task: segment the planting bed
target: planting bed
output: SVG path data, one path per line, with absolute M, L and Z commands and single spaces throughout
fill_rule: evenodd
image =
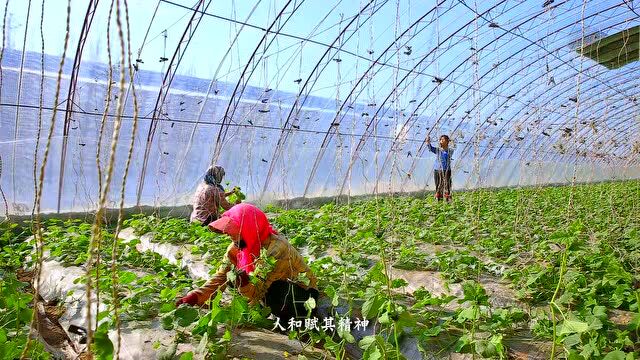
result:
M 320 317 L 344 317 L 369 321 L 367 328 L 336 331 L 311 331 L 272 332 L 273 322 L 265 309 L 249 306 L 244 298 L 228 290 L 225 296 L 216 297 L 206 310 L 173 306 L 176 297 L 201 284 L 218 267 L 230 239 L 179 219 L 138 215 L 126 220 L 115 244 L 115 229 L 105 227 L 101 234 L 98 262 L 92 264 L 90 275 L 100 291 L 92 294 L 93 319 L 97 319 L 94 354 L 107 359 L 119 350 L 120 358 L 300 358 L 473 358 L 507 358 L 632 359 L 640 357 L 640 271 L 640 233 L 639 182 L 633 181 L 562 187 L 473 191 L 456 194 L 454 204 L 438 203 L 431 198 L 387 197 L 341 205 L 330 204 L 314 209 L 287 210 L 266 207 L 274 226 L 307 256 L 323 293 L 318 305 Z M 28 279 L 16 275 L 33 268 L 31 231 L 3 223 L 0 320 L 4 325 L 0 331 L 0 358 L 11 358 L 22 353 L 29 327 L 34 298 L 54 330 L 42 330 L 30 350 L 33 358 L 47 358 L 49 353 L 84 352 L 83 336 L 68 332 L 71 325 L 86 328 L 86 270 L 92 225 L 86 222 L 52 220 L 44 224 L 45 256 L 42 263 L 42 284 L 36 297 Z M 63 339 L 47 343 L 48 335 L 64 328 Z M 114 249 L 116 253 L 115 275 L 111 266 Z M 113 314 L 117 306 L 119 322 Z

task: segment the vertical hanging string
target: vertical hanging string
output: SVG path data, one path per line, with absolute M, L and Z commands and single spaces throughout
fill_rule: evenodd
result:
M 375 103 L 375 81 L 373 81 L 374 74 L 368 70 L 365 74 L 367 80 L 362 86 L 367 86 L 367 96 L 370 103 Z M 374 37 L 373 20 L 368 22 L 369 26 L 369 50 L 368 52 L 370 60 L 370 67 L 374 65 L 375 61 L 374 51 Z M 375 136 L 377 129 L 377 124 L 374 120 L 373 124 L 374 144 L 374 154 L 375 152 L 375 147 L 377 147 L 377 136 Z M 363 175 L 364 181 L 368 181 L 366 174 L 366 169 L 371 165 L 367 162 L 365 165 L 363 162 Z M 374 14 L 374 7 L 372 6 L 369 10 L 369 18 L 372 18 Z M 349 187 L 349 192 L 351 195 L 351 181 Z M 366 158 L 362 160 L 366 160 Z
M 473 69 L 473 105 L 475 110 L 474 143 L 474 168 L 473 173 L 477 176 L 477 180 L 474 186 L 474 191 L 476 195 L 476 212 L 473 220 L 474 242 L 479 244 L 480 238 L 481 207 L 483 199 L 483 192 L 480 187 L 481 182 L 480 159 L 480 141 L 481 133 L 479 132 L 481 124 L 480 119 L 481 114 L 480 101 L 480 88 L 481 86 L 479 78 L 479 55 L 478 51 L 479 47 L 478 42 L 480 13 L 478 9 L 478 5 L 476 0 L 474 0 L 474 11 L 475 17 L 474 26 L 472 67 Z M 475 343 L 476 328 L 477 324 L 474 320 L 470 333 L 471 341 Z M 478 269 L 477 277 L 480 277 L 480 269 Z
M 351 200 L 350 196 L 351 194 L 351 187 L 352 167 L 348 166 L 345 176 L 347 184 L 347 196 L 346 200 L 348 209 L 350 208 Z M 360 18 L 358 18 L 356 28 L 358 32 L 358 35 L 356 47 L 356 53 L 360 54 L 361 44 L 361 29 Z M 355 111 L 352 111 L 351 122 L 351 133 L 356 134 L 356 126 L 358 119 Z M 356 146 L 356 137 L 352 135 L 350 138 L 351 139 L 350 144 L 349 156 L 352 156 Z M 355 74 L 359 74 L 359 62 L 360 58 L 356 58 L 355 70 Z M 370 35 L 371 37 L 372 20 L 368 22 L 369 26 Z M 365 0 L 360 0 L 360 8 L 363 8 Z M 373 15 L 373 5 L 370 10 L 370 19 Z M 361 90 L 364 90 L 365 83 L 361 85 Z M 349 82 L 352 87 L 354 82 Z M 353 104 L 353 100 L 349 99 L 348 100 Z M 369 49 L 371 49 L 372 45 L 371 43 Z M 372 52 L 370 51 L 371 56 L 372 56 Z M 342 195 L 342 192 L 338 195 Z
M 16 171 L 15 169 L 16 161 L 16 145 L 18 137 L 19 117 L 19 113 L 21 102 L 21 92 L 26 51 L 26 44 L 27 40 L 31 5 L 32 1 L 28 0 L 24 34 L 21 57 L 20 68 L 18 77 L 16 105 L 15 109 L 14 130 L 14 140 L 12 152 L 12 171 L 11 175 L 12 179 L 12 198 L 14 204 L 17 204 L 16 197 L 17 191 L 15 175 Z
M 34 200 L 31 217 L 33 219 L 35 214 L 39 215 L 39 211 L 36 213 L 36 206 L 39 206 L 37 171 L 38 155 L 39 145 L 42 127 L 42 115 L 44 92 L 44 31 L 43 27 L 44 19 L 45 0 L 43 0 L 41 6 L 40 26 L 41 48 L 41 62 L 40 85 L 38 120 L 38 124 L 35 148 L 34 153 L 33 174 L 34 178 Z M 35 234 L 36 246 L 36 257 L 38 261 L 38 265 L 35 270 L 33 279 L 34 283 L 34 294 L 38 294 L 40 279 L 40 274 L 43 256 L 43 243 L 41 233 L 38 237 L 39 227 L 38 229 L 39 222 L 33 222 L 32 227 L 32 233 Z M 26 354 L 27 347 L 29 346 L 27 342 L 23 355 Z M 32 318 L 31 328 L 33 328 L 33 320 Z M 37 311 L 34 303 L 34 311 Z M 36 321 L 38 328 L 39 333 L 39 325 Z M 51 138 L 51 132 L 48 137 Z
M 131 61 L 131 53 L 130 21 L 127 0 L 124 0 L 125 18 L 127 33 L 127 45 L 129 78 L 133 101 L 133 120 L 131 132 L 131 137 L 125 166 L 120 194 L 120 199 L 118 216 L 118 220 L 114 236 L 113 243 L 111 263 L 112 287 L 113 311 L 117 337 L 117 343 L 116 352 L 114 358 L 118 360 L 121 348 L 121 323 L 119 315 L 118 283 L 117 260 L 118 256 L 119 236 L 121 229 L 124 216 L 123 212 L 125 196 L 126 182 L 132 158 L 138 124 L 139 111 L 137 95 L 135 88 L 133 68 Z
M 107 23 L 107 38 L 108 70 L 107 99 L 101 120 L 101 124 L 96 147 L 96 163 L 98 179 L 98 197 L 100 197 L 103 185 L 102 180 L 102 173 L 100 159 L 103 136 L 105 129 L 106 119 L 110 109 L 113 74 L 112 67 L 110 34 L 111 28 L 110 29 L 114 0 L 112 0 L 110 5 Z M 100 267 L 101 242 L 102 238 L 100 235 L 97 245 L 96 272 L 95 276 L 96 290 L 96 309 L 99 309 L 100 299 Z M 94 328 L 97 329 L 97 321 Z
M 110 109 L 113 78 L 113 70 L 111 50 L 111 41 L 110 37 L 111 27 L 111 18 L 115 0 L 111 0 L 107 22 L 107 47 L 108 67 L 106 100 L 105 105 L 101 119 L 101 123 L 96 150 L 96 161 L 98 184 L 98 194 L 100 194 L 102 190 L 102 173 L 101 160 L 100 158 L 102 145 L 103 135 L 105 131 L 106 120 Z
M 42 128 L 42 115 L 44 103 L 44 78 L 45 80 L 44 69 L 45 63 L 44 56 L 45 52 L 44 29 L 44 18 L 45 0 L 42 0 L 41 8 L 40 27 L 41 48 L 40 91 L 39 98 L 38 121 L 37 130 L 34 153 L 33 173 L 34 189 L 34 200 L 31 217 L 34 218 L 36 204 L 38 200 L 37 195 L 38 184 L 37 177 L 37 169 L 39 146 Z M 35 233 L 34 229 L 31 230 Z
M 9 220 L 9 216 L 8 203 L 4 192 L 1 185 L 2 167 L 2 158 L 0 155 L 0 195 L 1 195 L 4 202 L 5 212 L 5 220 L 2 221 Z
M 8 11 L 9 0 L 6 0 L 4 10 L 4 12 L 2 30 L 2 43 L 0 49 L 0 101 L 2 100 L 3 78 L 2 63 L 4 55 L 6 35 L 6 23 Z
M 38 189 L 36 197 L 35 222 L 35 232 L 37 261 L 34 271 L 34 294 L 39 294 L 40 276 L 43 259 L 43 235 L 41 225 L 41 202 L 45 172 L 55 126 L 58 107 L 57 106 L 60 95 L 61 80 L 69 41 L 70 33 L 71 0 L 67 0 L 67 12 L 64 44 L 59 66 L 56 83 L 56 88 L 54 97 L 52 115 L 45 150 L 43 156 L 43 160 L 40 169 Z M 38 310 L 36 301 L 34 300 L 31 324 L 25 347 L 21 355 L 21 359 L 25 359 L 27 355 L 33 335 L 34 328 L 38 326 L 36 315 Z
M 436 47 L 434 53 L 435 65 L 435 73 L 438 77 L 442 78 L 440 71 L 440 51 L 439 47 L 441 43 L 440 36 L 439 15 L 439 7 L 438 0 L 435 0 L 435 16 Z M 434 113 L 436 114 L 435 118 L 437 119 L 437 113 L 440 108 L 440 93 L 441 87 L 436 83 L 435 96 L 435 109 Z M 425 137 L 430 140 L 431 133 L 435 132 L 437 137 L 437 131 L 438 121 L 436 120 L 432 128 L 427 128 Z M 427 175 L 427 186 L 429 181 L 430 177 Z M 434 161 L 438 161 L 437 159 Z
M 575 194 L 575 190 L 577 173 L 578 150 L 577 135 L 578 121 L 580 106 L 580 93 L 581 79 L 584 65 L 583 56 L 580 56 L 580 65 L 578 73 L 576 77 L 576 106 L 573 131 L 574 157 L 574 164 L 567 208 L 567 215 L 566 226 L 568 226 L 574 213 L 574 206 L 573 202 Z M 550 358 L 553 360 L 555 356 L 557 337 L 556 311 L 557 309 L 564 318 L 562 311 L 555 301 L 558 295 L 563 282 L 566 270 L 568 247 L 566 243 L 562 250 L 560 262 L 560 271 L 557 284 L 549 305 L 551 313 L 552 329 L 552 346 Z M 581 44 L 580 49 L 584 49 L 585 35 L 585 30 L 584 17 L 586 6 L 586 0 L 583 0 L 581 12 Z
M 400 105 L 399 84 L 398 77 L 399 79 L 399 73 L 401 53 L 401 38 L 399 38 L 400 30 L 400 0 L 397 0 L 396 7 L 396 13 L 394 31 L 395 44 L 396 65 L 393 69 L 393 89 L 392 95 L 394 107 L 393 127 L 392 128 L 394 135 L 398 128 L 399 118 L 401 111 Z M 398 152 L 396 150 L 399 145 L 396 145 L 397 141 L 393 140 L 390 144 L 389 152 L 392 157 L 392 161 L 389 172 L 388 194 L 392 194 L 393 190 L 393 177 L 394 169 L 396 169 L 397 165 Z M 391 136 L 391 138 L 395 138 L 398 136 Z M 379 179 L 375 179 L 377 184 Z M 390 136 L 392 134 L 386 134 Z M 380 170 L 384 171 L 384 168 Z M 379 174 L 381 173 L 377 172 L 375 173 Z
M 5 44 L 6 32 L 6 22 L 8 10 L 9 0 L 6 0 L 4 10 L 3 22 L 2 31 L 2 43 L 0 49 L 0 103 L 2 99 L 3 79 L 2 63 L 4 55 Z M 5 210 L 5 216 L 7 219 L 9 218 L 8 203 L 0 182 L 0 192 L 2 196 L 4 202 Z M 0 162 L 0 170 L 1 168 L 1 160 Z M 1 114 L 1 107 L 0 109 L 0 116 Z
M 474 127 L 474 141 L 473 172 L 474 176 L 477 176 L 476 183 L 471 185 L 475 187 L 476 201 L 475 206 L 476 213 L 474 217 L 474 240 L 479 241 L 479 225 L 481 202 L 481 191 L 479 187 L 481 180 L 479 152 L 480 132 L 480 108 L 479 104 L 480 100 L 479 66 L 479 55 L 478 51 L 479 47 L 478 43 L 479 25 L 479 13 L 477 3 L 478 2 L 474 0 L 474 10 L 475 16 L 474 27 L 472 64 L 473 72 L 473 101 L 475 122 Z
M 87 347 L 90 348 L 93 340 L 92 315 L 91 311 L 92 303 L 91 299 L 92 287 L 91 271 L 95 261 L 95 257 L 101 255 L 96 253 L 96 249 L 99 245 L 102 230 L 101 227 L 106 203 L 115 164 L 115 156 L 122 123 L 122 116 L 125 88 L 125 48 L 121 17 L 120 0 L 116 0 L 116 22 L 121 51 L 120 70 L 119 93 L 116 109 L 116 115 L 110 149 L 110 154 L 105 182 L 104 186 L 101 193 L 92 229 L 92 235 L 89 250 L 89 256 L 86 265 L 86 274 L 87 282 L 86 286 L 87 336 Z
M 336 148 L 335 157 L 334 170 L 337 175 L 332 178 L 336 179 L 340 178 L 340 161 L 342 154 L 343 146 L 343 138 L 340 132 L 340 128 L 341 124 L 339 123 L 335 125 L 336 127 Z M 341 61 L 336 61 L 336 98 L 335 105 L 336 113 L 338 112 L 341 106 L 340 90 L 342 85 L 341 72 Z M 340 35 L 343 29 L 344 14 L 340 12 L 340 20 L 338 29 Z M 339 35 L 338 49 L 342 49 L 344 38 Z M 340 55 L 339 50 L 337 50 L 334 59 L 340 59 Z
M 576 80 L 576 102 L 574 123 L 572 137 L 573 135 L 574 155 L 573 153 L 574 163 L 571 186 L 571 190 L 569 199 L 567 215 L 570 218 L 573 214 L 573 200 L 577 177 L 578 155 L 579 146 L 578 139 L 578 128 L 580 112 L 581 96 L 580 98 L 581 83 L 584 63 L 583 56 L 580 56 L 580 65 Z M 581 16 L 581 42 L 580 49 L 583 49 L 585 45 L 585 30 L 584 17 L 586 5 L 586 0 L 583 1 Z
M 401 21 L 400 16 L 400 0 L 397 0 L 396 7 L 396 14 L 394 34 L 394 38 L 397 39 L 395 43 L 396 57 L 396 65 L 394 68 L 393 94 L 394 102 L 394 113 L 393 130 L 394 136 L 390 137 L 394 139 L 396 138 L 395 134 L 398 130 L 400 111 L 401 113 L 400 103 L 399 84 L 398 80 L 399 74 L 401 54 L 401 38 L 399 38 Z M 391 287 L 392 275 L 390 271 L 393 263 L 393 252 L 392 250 L 384 263 L 385 270 L 385 274 L 387 278 L 387 297 L 392 298 Z M 390 147 L 389 151 L 394 152 L 393 159 L 389 172 L 389 196 L 393 197 L 393 169 L 397 167 L 398 151 Z M 393 332 L 396 356 L 396 359 L 399 360 L 401 352 L 398 340 L 398 325 L 394 321 Z M 396 228 L 397 217 L 398 211 L 391 211 L 392 218 L 389 224 L 392 230 Z M 388 240 L 386 239 L 396 238 L 395 234 L 389 234 L 389 236 L 385 236 L 385 244 Z M 392 140 L 389 146 L 393 147 L 396 142 Z M 386 245 L 382 252 L 385 255 L 387 247 Z

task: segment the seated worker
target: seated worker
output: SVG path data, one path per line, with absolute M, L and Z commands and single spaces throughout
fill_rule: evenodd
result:
M 190 217 L 190 222 L 200 223 L 205 226 L 219 218 L 219 210 L 221 206 L 225 210 L 229 210 L 233 205 L 226 200 L 226 197 L 234 193 L 235 190 L 225 193 L 224 189 L 221 184 L 225 174 L 225 170 L 220 166 L 211 166 L 204 175 L 203 181 L 198 187 L 193 199 L 193 210 Z
M 278 234 L 271 226 L 265 214 L 254 205 L 243 203 L 233 207 L 224 213 L 221 218 L 209 224 L 209 228 L 213 231 L 229 235 L 232 241 L 228 248 L 223 262 L 215 275 L 202 287 L 192 291 L 182 298 L 178 300 L 176 304 L 202 305 L 218 291 L 224 291 L 227 285 L 235 287 L 254 304 L 261 302 L 270 307 L 272 314 L 287 322 L 292 317 L 306 317 L 307 313 L 304 303 L 311 297 L 318 300 L 317 280 L 299 252 L 292 246 L 284 236 Z M 264 262 L 259 258 L 261 249 L 265 249 L 268 256 L 275 258 L 276 262 L 272 271 L 258 279 L 257 284 L 250 283 L 248 275 Z M 235 283 L 228 283 L 227 275 L 228 271 L 235 271 L 237 275 Z M 301 279 L 301 274 L 306 274 L 306 282 Z

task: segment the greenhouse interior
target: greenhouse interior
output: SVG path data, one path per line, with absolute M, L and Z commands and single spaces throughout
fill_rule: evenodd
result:
M 0 63 L 0 359 L 569 359 L 640 360 L 640 0 L 619 0 L 3 0 Z

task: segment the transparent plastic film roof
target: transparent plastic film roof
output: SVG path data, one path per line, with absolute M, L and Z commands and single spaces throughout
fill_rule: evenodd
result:
M 90 211 L 103 202 L 106 207 L 146 205 L 158 207 L 187 204 L 208 165 L 219 164 L 227 170 L 225 180 L 242 188 L 250 201 L 263 202 L 289 198 L 366 194 L 433 189 L 432 169 L 435 158 L 428 150 L 428 138 L 435 144 L 441 134 L 449 134 L 454 149 L 453 186 L 459 189 L 640 178 L 640 109 L 639 98 L 640 4 L 636 1 L 543 1 L 402 0 L 350 1 L 286 0 L 269 1 L 151 0 L 4 0 L 0 6 L 3 17 L 0 90 L 0 182 L 3 200 L 0 214 L 31 214 L 37 202 L 41 212 Z

